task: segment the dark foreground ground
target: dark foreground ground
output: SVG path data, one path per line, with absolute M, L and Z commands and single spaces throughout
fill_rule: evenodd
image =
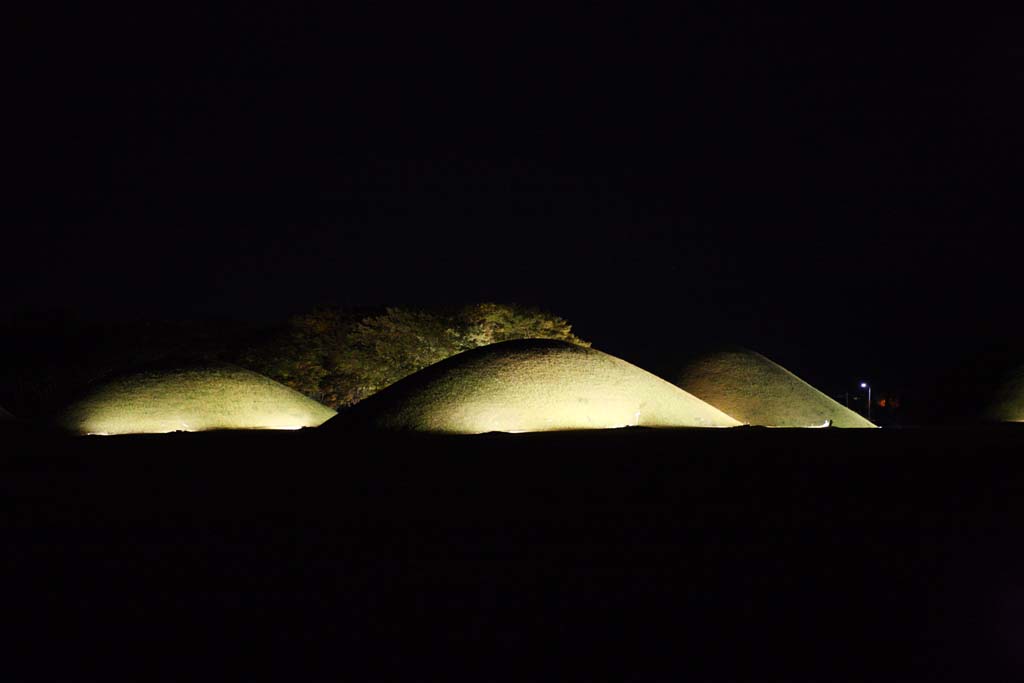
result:
M 357 436 L 343 433 L 236 433 L 66 439 L 8 429 L 0 433 L 3 546 L 1 678 L 221 678 L 227 673 L 284 679 L 415 680 L 1010 681 L 1024 672 L 1024 430 L 733 430 L 658 432 L 636 430 L 567 434 L 460 437 Z

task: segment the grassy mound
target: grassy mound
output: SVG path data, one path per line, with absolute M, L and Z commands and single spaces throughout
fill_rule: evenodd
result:
M 760 354 L 746 349 L 735 348 L 702 354 L 689 361 L 673 378 L 678 386 L 743 422 L 752 425 L 779 427 L 816 427 L 830 422 L 835 427 L 874 427 L 872 423 L 827 396 L 782 367 Z
M 330 426 L 365 426 L 379 429 L 453 433 L 509 432 L 615 428 L 634 425 L 658 427 L 719 427 L 739 425 L 734 419 L 667 382 L 631 364 L 596 350 L 560 341 L 532 339 L 509 341 L 473 349 L 439 362 L 396 383 L 360 403 L 331 422 Z
M 205 365 L 143 371 L 117 378 L 97 386 L 83 398 L 66 409 L 58 418 L 58 425 L 75 433 L 86 434 L 162 433 L 177 431 L 200 431 L 220 429 L 294 429 L 317 426 L 335 415 L 335 411 L 265 376 L 228 364 Z
M 1004 422 L 1024 422 L 1024 364 L 1020 364 L 1003 373 L 995 391 L 988 404 L 983 416 L 989 420 Z

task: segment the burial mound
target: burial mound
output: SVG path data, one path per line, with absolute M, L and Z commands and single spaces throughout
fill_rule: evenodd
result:
M 461 353 L 404 378 L 346 411 L 326 426 L 357 426 L 388 430 L 449 433 L 522 432 L 613 428 L 629 426 L 664 427 L 728 427 L 740 424 L 731 417 L 664 380 L 625 361 L 602 352 L 561 341 L 532 339 L 502 342 Z
M 832 399 L 792 373 L 759 353 L 741 348 L 733 348 L 700 354 L 687 361 L 680 370 L 672 374 L 672 378 L 679 387 L 746 424 L 776 427 L 817 427 L 829 425 L 837 427 L 864 428 L 875 426 L 865 418 Z
M 217 363 L 205 365 L 142 371 L 114 378 L 95 387 L 61 414 L 56 422 L 65 429 L 81 434 L 163 433 L 177 431 L 201 431 L 223 429 L 294 429 L 317 426 L 335 415 L 335 411 L 269 378 L 233 365 Z
M 1024 363 L 1010 369 L 1002 374 L 991 397 L 988 402 L 984 414 L 985 419 L 1002 422 L 1024 422 Z

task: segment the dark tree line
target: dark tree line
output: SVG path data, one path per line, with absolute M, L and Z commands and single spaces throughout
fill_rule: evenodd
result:
M 590 346 L 572 333 L 570 324 L 560 317 L 529 307 L 488 303 L 480 303 L 456 308 L 427 310 L 391 307 L 370 314 L 325 307 L 293 318 L 287 327 L 261 344 L 248 349 L 236 360 L 239 364 L 267 375 L 334 408 L 350 406 L 408 375 L 458 353 L 481 346 L 513 339 L 532 338 L 558 339 Z

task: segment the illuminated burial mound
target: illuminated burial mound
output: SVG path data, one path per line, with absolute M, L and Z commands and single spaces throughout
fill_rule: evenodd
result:
M 872 423 L 827 396 L 784 368 L 758 353 L 746 349 L 732 348 L 699 355 L 690 360 L 673 378 L 678 386 L 746 424 L 777 427 L 818 427 L 830 424 L 836 427 L 875 427 Z
M 1004 422 L 1024 422 L 1024 363 L 1009 370 L 1002 375 L 990 400 L 987 405 L 983 416 L 989 420 Z
M 294 429 L 317 426 L 335 415 L 335 411 L 265 376 L 232 365 L 221 363 L 144 371 L 123 376 L 101 384 L 64 411 L 57 421 L 65 429 L 82 434 L 162 433 L 177 431 L 199 431 L 223 429 Z
M 331 422 L 328 426 L 359 426 L 379 429 L 471 434 L 495 431 L 514 432 L 614 428 L 634 425 L 656 427 L 723 427 L 739 425 L 734 419 L 667 382 L 635 366 L 600 351 L 554 340 L 513 340 L 477 348 L 452 357 L 420 371 L 371 396 Z

